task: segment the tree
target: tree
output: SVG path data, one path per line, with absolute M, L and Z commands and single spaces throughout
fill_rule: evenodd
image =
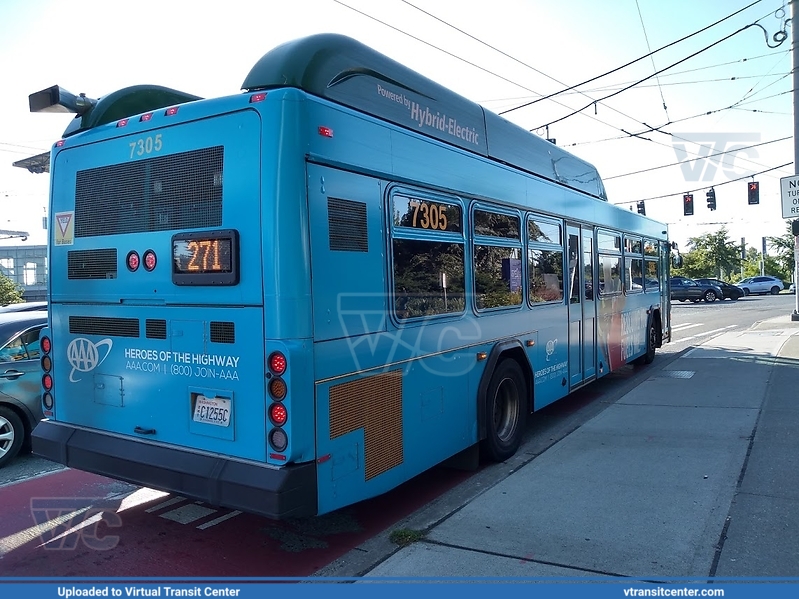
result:
M 778 237 L 767 237 L 768 242 L 777 252 L 776 260 L 778 261 L 782 272 L 781 278 L 788 280 L 792 278 L 789 273 L 793 273 L 794 269 L 794 237 L 791 231 L 791 221 L 786 222 L 786 233 Z
M 688 239 L 689 252 L 683 255 L 683 267 L 674 271 L 678 274 L 692 278 L 701 277 L 713 277 L 722 279 L 731 275 L 739 270 L 741 263 L 740 255 L 741 249 L 739 245 L 728 239 L 730 234 L 723 225 L 719 231 Z
M 23 289 L 17 285 L 9 278 L 2 274 L 0 274 L 0 305 L 4 305 L 14 303 L 19 303 L 23 301 Z

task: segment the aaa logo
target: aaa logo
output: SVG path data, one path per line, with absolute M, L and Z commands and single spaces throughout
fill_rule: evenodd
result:
M 108 356 L 112 347 L 112 340 L 107 338 L 95 343 L 85 338 L 75 338 L 70 343 L 67 349 L 67 358 L 69 363 L 72 367 L 69 378 L 70 382 L 77 382 L 81 379 L 75 379 L 74 375 L 76 371 L 81 372 L 90 372 L 102 363 Z M 100 350 L 104 347 L 104 351 Z

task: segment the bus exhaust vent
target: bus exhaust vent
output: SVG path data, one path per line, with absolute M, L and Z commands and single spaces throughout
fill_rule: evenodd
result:
M 140 329 L 139 320 L 135 318 L 90 317 L 85 316 L 69 316 L 69 332 L 72 334 L 95 335 L 121 337 L 140 337 Z
M 366 203 L 334 198 L 328 198 L 329 230 L 329 246 L 331 251 L 347 251 L 368 252 L 368 245 L 366 207 Z
M 402 371 L 396 370 L 367 377 L 350 382 L 332 386 L 329 391 L 330 435 L 331 440 L 359 429 L 364 430 L 364 446 L 365 480 L 369 480 L 403 463 L 402 384 Z
M 76 238 L 134 233 L 221 226 L 222 216 L 223 146 L 207 148 L 79 171 L 76 177 L 74 234 Z
M 68 279 L 72 280 L 87 279 L 117 279 L 117 252 L 116 248 L 110 248 L 108 249 L 76 250 L 69 251 L 67 257 L 67 271 Z
M 145 319 L 145 334 L 147 339 L 166 339 L 167 335 L 166 320 L 160 319 Z
M 217 343 L 226 343 L 230 344 L 235 343 L 235 328 L 233 322 L 218 322 L 214 321 L 210 323 L 210 341 Z

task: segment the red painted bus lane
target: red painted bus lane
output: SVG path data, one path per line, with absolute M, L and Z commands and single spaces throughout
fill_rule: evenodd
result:
M 470 473 L 437 467 L 385 495 L 324 516 L 279 522 L 120 482 L 87 473 L 67 469 L 0 488 L 2 515 L 0 519 L 0 576 L 95 576 L 100 572 L 117 576 L 222 576 L 308 576 L 469 477 Z

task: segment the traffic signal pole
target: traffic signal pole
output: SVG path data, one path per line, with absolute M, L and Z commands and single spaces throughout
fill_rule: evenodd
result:
M 799 0 L 790 0 L 791 13 L 792 59 L 794 126 L 794 168 L 795 174 L 799 174 Z M 795 306 L 791 317 L 791 321 L 799 321 L 799 235 L 794 234 L 794 284 Z

